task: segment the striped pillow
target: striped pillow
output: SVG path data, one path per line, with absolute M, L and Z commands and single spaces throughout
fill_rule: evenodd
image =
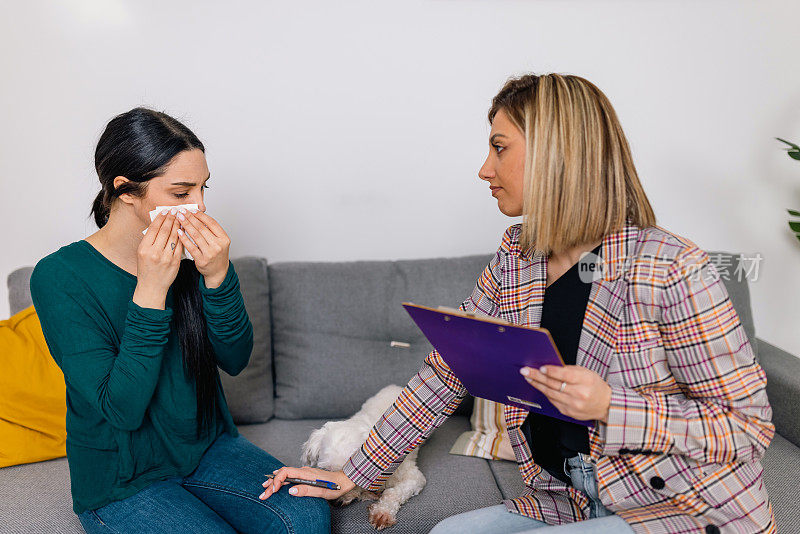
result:
M 475 397 L 471 421 L 472 430 L 462 433 L 458 438 L 450 451 L 451 454 L 474 456 L 489 459 L 516 461 L 509 439 L 504 414 L 504 405 L 483 398 Z

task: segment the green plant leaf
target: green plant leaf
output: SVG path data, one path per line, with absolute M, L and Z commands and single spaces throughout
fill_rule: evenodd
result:
M 800 146 L 780 138 L 778 138 L 776 137 L 775 139 L 780 141 L 788 145 L 793 149 L 799 151 L 800 151 Z
M 793 210 L 791 209 L 787 209 L 787 212 L 791 215 L 796 217 L 800 217 L 800 211 Z
M 796 233 L 800 233 L 800 222 L 795 221 L 791 221 L 788 223 L 790 228 Z
M 788 151 L 788 154 L 792 159 L 800 161 L 800 150 L 792 150 Z

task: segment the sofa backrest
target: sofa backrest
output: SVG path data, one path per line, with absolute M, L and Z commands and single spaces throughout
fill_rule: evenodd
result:
M 327 263 L 308 262 L 267 264 L 264 258 L 246 257 L 233 260 L 239 276 L 246 307 L 254 327 L 254 348 L 248 368 L 235 378 L 221 374 L 232 415 L 237 423 L 262 423 L 274 415 L 281 418 L 341 418 L 354 414 L 364 401 L 385 385 L 393 383 L 403 385 L 418 370 L 431 347 L 400 305 L 404 300 L 423 305 L 458 305 L 469 295 L 479 274 L 491 258 L 488 254 L 468 257 L 398 261 Z M 739 263 L 738 255 L 716 252 L 708 252 L 720 273 L 753 347 L 757 351 L 747 279 L 734 274 Z M 13 314 L 31 305 L 28 283 L 32 267 L 22 267 L 8 276 L 10 307 Z M 465 402 L 458 413 L 469 413 L 471 402 Z M 392 346 L 392 341 L 407 343 L 410 347 Z
M 31 275 L 33 270 L 33 266 L 25 266 L 11 272 L 7 279 L 8 294 L 10 311 L 11 315 L 13 315 L 32 305 L 29 284 Z
M 237 424 L 264 423 L 274 416 L 274 380 L 272 370 L 272 345 L 270 303 L 270 286 L 267 259 L 258 257 L 240 257 L 231 261 L 235 267 L 247 312 L 253 326 L 253 348 L 248 366 L 238 375 L 233 377 L 222 371 L 220 375 L 225 395 L 232 417 Z
M 347 417 L 358 411 L 364 401 L 388 384 L 405 385 L 418 370 L 432 347 L 401 306 L 404 301 L 433 306 L 444 305 L 456 307 L 470 294 L 477 278 L 491 258 L 488 254 L 458 258 L 399 261 L 328 263 L 282 263 L 270 265 L 272 327 L 276 384 L 275 416 L 286 419 Z M 460 410 L 470 413 L 469 403 L 462 402 Z

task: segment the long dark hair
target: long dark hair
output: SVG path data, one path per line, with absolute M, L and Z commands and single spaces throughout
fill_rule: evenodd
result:
M 166 114 L 145 108 L 136 108 L 112 118 L 106 127 L 98 142 L 95 154 L 95 167 L 102 187 L 92 205 L 91 212 L 99 229 L 107 223 L 114 199 L 125 193 L 140 197 L 145 196 L 149 179 L 162 175 L 173 158 L 183 151 L 197 149 L 205 152 L 202 142 L 183 124 Z M 187 377 L 194 380 L 196 392 L 197 418 L 196 430 L 198 439 L 204 431 L 209 431 L 216 411 L 218 373 L 213 349 L 208 338 L 199 287 L 199 272 L 191 260 L 183 259 L 173 286 L 175 328 L 183 351 L 183 367 Z M 120 175 L 128 180 L 115 189 L 114 179 Z

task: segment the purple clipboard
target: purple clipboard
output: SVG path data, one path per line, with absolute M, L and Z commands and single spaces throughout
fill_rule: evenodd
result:
M 429 308 L 408 303 L 403 303 L 404 308 L 471 395 L 522 408 L 525 410 L 589 427 L 593 422 L 577 420 L 562 414 L 547 399 L 543 394 L 529 384 L 518 371 L 525 366 L 538 368 L 544 365 L 565 365 L 547 330 L 516 325 L 489 317 L 468 315 L 459 310 Z

